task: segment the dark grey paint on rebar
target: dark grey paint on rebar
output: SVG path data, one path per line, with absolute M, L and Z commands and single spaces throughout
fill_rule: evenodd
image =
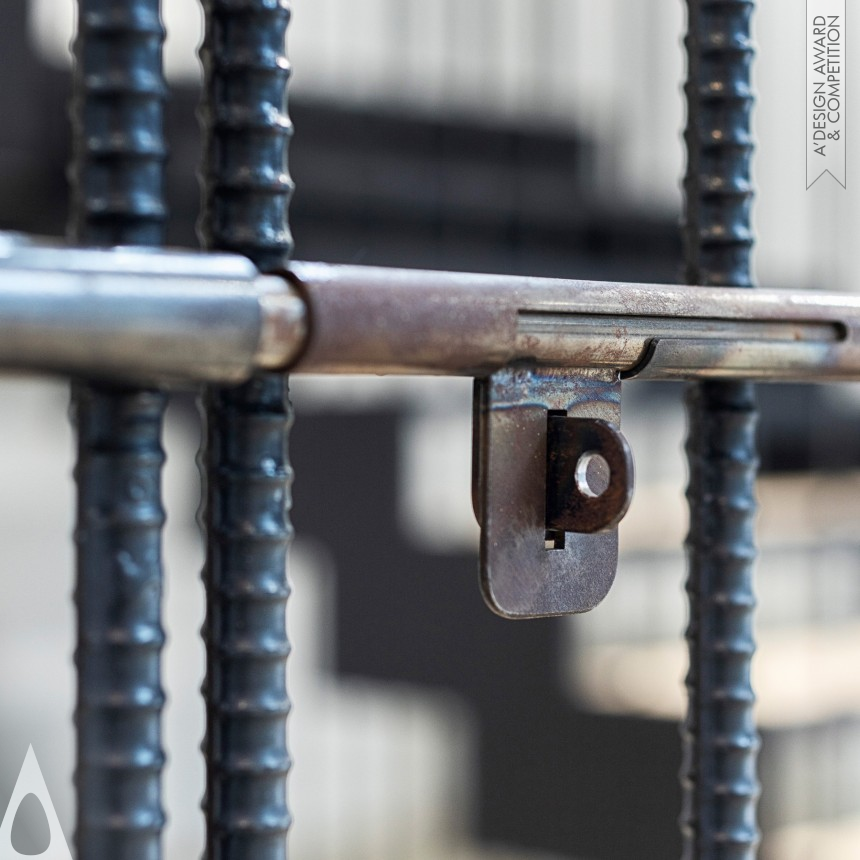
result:
M 704 382 L 690 387 L 688 394 L 689 435 L 687 445 L 690 473 L 688 492 L 691 520 L 688 539 L 690 619 L 687 634 L 691 662 L 687 679 L 689 707 L 683 731 L 684 751 L 681 779 L 685 793 L 681 821 L 685 860 L 753 860 L 758 845 L 756 756 L 759 744 L 753 717 L 754 696 L 749 678 L 753 641 L 754 482 L 757 463 L 755 444 L 756 410 L 752 385 L 741 382 Z M 751 108 L 750 69 L 753 52 L 749 27 L 754 4 L 748 0 L 688 0 L 689 29 L 686 42 L 690 67 L 686 87 L 688 110 L 685 239 L 688 283 L 751 287 Z
M 206 16 L 206 35 L 200 52 L 205 74 L 205 99 L 201 111 L 206 137 L 203 171 L 203 210 L 200 229 L 205 247 L 245 254 L 264 272 L 283 268 L 293 246 L 286 216 L 293 187 L 287 171 L 287 148 L 292 129 L 286 106 L 286 87 L 290 71 L 285 52 L 286 30 L 291 11 L 287 0 L 202 0 Z
M 159 440 L 166 398 L 158 391 L 81 384 L 74 389 L 73 410 L 78 430 L 77 494 L 77 579 L 75 593 L 78 616 L 77 760 L 75 778 L 77 795 L 76 856 L 98 860 L 158 860 L 164 816 L 161 800 L 162 751 L 160 717 L 164 699 L 160 675 L 160 655 L 164 638 L 160 615 L 162 586 L 161 549 L 162 510 L 160 485 L 163 456 Z M 72 108 L 74 159 L 70 172 L 72 195 L 69 234 L 79 245 L 161 244 L 164 235 L 163 166 L 165 154 L 162 119 L 165 84 L 162 73 L 163 30 L 157 0 L 80 0 Z
M 167 91 L 162 71 L 162 47 L 165 33 L 160 20 L 158 0 L 79 0 L 78 34 L 74 44 L 75 63 L 72 111 L 74 161 L 70 174 L 72 198 L 70 235 L 76 243 L 93 245 L 158 245 L 163 243 L 166 215 L 163 194 L 163 166 L 166 150 L 163 134 L 163 103 Z
M 156 860 L 160 855 L 160 836 L 164 823 L 160 784 L 164 758 L 160 734 L 160 716 L 164 701 L 160 678 L 160 653 L 165 639 L 160 620 L 161 589 L 160 536 L 164 518 L 160 495 L 160 475 L 164 457 L 159 440 L 165 399 L 161 392 L 119 391 L 83 384 L 76 387 L 73 400 L 78 432 L 78 520 L 76 534 L 78 574 L 75 595 L 78 612 L 78 698 L 76 714 L 78 757 L 75 779 L 77 794 L 76 848 L 78 858 Z
M 207 593 L 207 614 L 204 628 L 207 650 L 207 673 L 204 689 L 207 706 L 207 731 L 203 746 L 207 767 L 205 856 L 211 860 L 284 860 L 287 855 L 286 835 L 291 821 L 286 798 L 286 779 L 290 765 L 286 741 L 286 722 L 290 707 L 286 686 L 286 661 L 289 650 L 285 613 L 289 588 L 286 576 L 287 551 L 293 533 L 288 516 L 292 475 L 285 447 L 291 416 L 286 377 L 264 374 L 235 389 L 211 388 L 205 395 L 206 441 L 201 461 L 206 483 L 204 519 L 207 530 L 207 558 L 204 576 Z M 201 112 L 206 136 L 201 234 L 205 247 L 244 253 L 263 271 L 283 269 L 292 248 L 286 213 L 293 185 L 287 174 L 287 149 L 291 129 L 285 100 L 289 68 L 285 54 L 285 35 L 291 9 L 285 0 L 204 0 L 206 33 L 201 52 L 205 74 L 205 101 Z

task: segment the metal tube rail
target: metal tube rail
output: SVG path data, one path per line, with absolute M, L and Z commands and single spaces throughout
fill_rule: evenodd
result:
M 614 369 L 626 378 L 655 379 L 743 378 L 769 381 L 843 381 L 860 379 L 860 295 L 837 293 L 633 284 L 293 263 L 287 278 L 260 274 L 244 257 L 136 249 L 80 250 L 21 243 L 0 237 L 0 369 L 189 385 L 201 382 L 241 382 L 260 369 L 289 369 L 291 373 L 425 374 L 483 376 L 509 365 Z
M 246 258 L 232 255 L 167 252 L 135 248 L 104 250 L 56 248 L 5 235 L 0 238 L 0 365 L 6 369 L 31 370 L 150 384 L 201 381 L 240 382 L 258 368 L 285 366 L 304 337 L 302 302 L 276 277 L 261 276 Z
M 294 263 L 291 268 L 292 279 L 308 304 L 310 339 L 291 373 L 425 374 L 483 376 L 509 365 L 615 369 L 627 377 L 655 379 L 736 378 L 795 380 L 853 379 L 860 373 L 860 296 L 809 291 L 739 291 L 727 288 L 631 284 Z

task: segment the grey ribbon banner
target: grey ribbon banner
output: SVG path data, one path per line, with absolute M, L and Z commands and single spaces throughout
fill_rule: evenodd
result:
M 806 183 L 807 190 L 827 173 L 844 188 L 846 187 L 846 103 L 845 98 L 846 64 L 846 0 L 807 0 L 806 15 Z

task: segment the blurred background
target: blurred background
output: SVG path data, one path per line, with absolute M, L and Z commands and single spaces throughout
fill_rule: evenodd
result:
M 679 722 L 684 708 L 684 419 L 680 385 L 632 382 L 625 387 L 624 422 L 637 462 L 637 496 L 621 531 L 623 554 L 615 587 L 602 606 L 582 618 L 510 623 L 484 609 L 476 581 L 477 530 L 470 510 L 470 384 L 469 380 L 294 379 L 297 420 L 290 444 L 296 470 L 291 634 L 293 855 L 302 860 L 634 860 L 679 856 Z M 683 171 L 683 4 L 654 0 L 294 0 L 291 170 L 297 183 L 291 218 L 299 259 L 659 282 L 680 279 L 680 178 Z M 854 860 L 860 843 L 860 433 L 860 398 L 854 385 L 760 387 L 762 456 L 757 684 L 761 735 L 763 860 Z M 69 841 L 73 826 L 72 436 L 65 383 L 6 378 L 0 384 L 0 584 L 0 809 L 7 802 L 28 746 L 32 742 Z M 804 4 L 790 0 L 757 12 L 757 273 L 763 286 L 855 289 L 860 211 L 850 180 L 847 193 L 826 178 L 804 190 Z M 0 228 L 60 236 L 65 225 L 72 0 L 4 0 L 0 21 Z M 199 854 L 202 846 L 203 735 L 201 542 L 193 519 L 201 488 L 193 459 L 201 430 L 191 395 L 175 396 L 165 432 L 167 687 L 166 857 L 176 860 Z M 194 0 L 166 0 L 170 241 L 196 246 L 200 12 Z M 849 115 L 857 105 L 853 78 L 847 86 Z

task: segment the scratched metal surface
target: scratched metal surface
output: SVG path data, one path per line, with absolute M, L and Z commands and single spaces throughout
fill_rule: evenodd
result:
M 160 391 L 82 384 L 74 388 L 73 409 L 78 431 L 76 555 L 77 571 L 75 598 L 78 615 L 77 671 L 76 853 L 78 857 L 155 860 L 161 856 L 161 836 L 165 820 L 160 793 L 164 755 L 161 738 L 162 691 L 160 657 L 164 639 L 161 621 L 162 452 L 160 438 L 165 399 Z M 72 188 L 69 233 L 74 243 L 96 245 L 132 244 L 157 245 L 163 241 L 165 210 L 162 192 L 165 149 L 161 118 L 166 86 L 162 74 L 163 29 L 157 0 L 79 0 L 72 110 L 74 160 L 70 174 Z
M 754 721 L 750 666 L 754 645 L 753 634 L 754 486 L 757 463 L 755 440 L 756 411 L 753 388 L 746 382 L 700 382 L 689 389 L 687 401 L 689 432 L 687 446 L 690 474 L 688 493 L 691 521 L 687 542 L 690 614 L 687 632 L 690 660 L 687 684 L 689 703 L 683 730 L 684 747 L 681 778 L 684 794 L 681 822 L 684 860 L 753 860 L 760 837 L 755 816 L 759 788 L 755 763 L 759 742 Z M 688 283 L 752 287 L 750 210 L 752 195 L 750 172 L 752 145 L 750 119 L 752 104 L 750 73 L 753 51 L 750 32 L 753 3 L 748 0 L 688 0 L 688 78 L 686 89 L 688 107 L 685 242 Z
M 612 369 L 640 379 L 743 378 L 771 380 L 856 378 L 860 365 L 860 301 L 856 295 L 808 291 L 760 290 L 745 292 L 713 286 L 656 285 L 538 278 L 293 262 L 289 273 L 309 305 L 310 335 L 291 371 L 295 373 L 397 373 L 487 375 L 507 365 Z
M 554 549 L 547 548 L 546 496 L 548 411 L 561 412 L 575 418 L 598 419 L 616 427 L 620 421 L 620 384 L 616 373 L 606 371 L 506 369 L 476 382 L 474 403 L 475 467 L 473 490 L 474 509 L 481 527 L 480 552 L 481 586 L 486 602 L 495 613 L 507 618 L 541 617 L 588 611 L 596 606 L 607 594 L 615 578 L 618 553 L 617 529 L 588 534 L 557 534 Z
M 207 728 L 203 746 L 206 759 L 206 857 L 221 860 L 283 860 L 287 855 L 287 833 L 290 823 L 285 786 L 290 763 L 286 740 L 286 722 L 290 707 L 286 686 L 286 661 L 289 650 L 285 613 L 289 587 L 286 575 L 287 550 L 293 534 L 288 515 L 292 477 L 285 443 L 292 418 L 286 376 L 266 373 L 236 388 L 209 388 L 203 400 L 207 434 L 201 460 L 206 486 L 204 520 L 207 531 L 207 558 L 203 574 L 208 598 L 204 631 L 207 653 L 206 697 Z M 200 52 L 205 72 L 203 116 L 205 139 L 201 231 L 204 247 L 246 254 L 264 272 L 284 268 L 292 245 L 286 214 L 292 189 L 286 162 L 291 127 L 285 100 L 289 68 L 284 47 L 291 6 L 283 0 L 206 0 L 206 35 Z

